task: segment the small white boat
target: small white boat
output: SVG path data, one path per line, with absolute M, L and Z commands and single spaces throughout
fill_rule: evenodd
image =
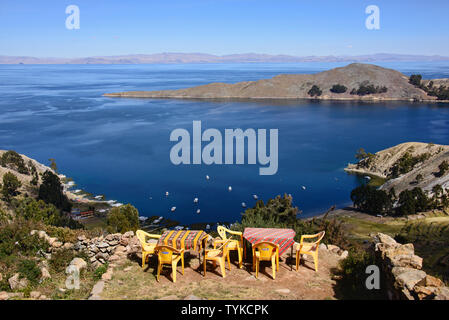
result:
M 194 198 L 193 202 L 196 203 L 198 203 L 199 199 L 198 198 Z
M 209 175 L 206 175 L 206 180 L 209 180 L 210 179 Z
M 368 180 L 371 180 L 371 178 L 372 177 L 368 176 L 363 177 Z
M 208 230 L 210 229 L 210 225 L 208 223 L 206 226 L 207 231 Z
M 201 210 L 200 212 L 200 209 L 197 209 L 196 212 L 198 214 L 200 214 Z
M 247 206 L 245 202 L 242 202 L 241 204 L 243 208 L 246 208 Z
M 258 196 L 254 194 L 253 197 L 255 200 L 258 200 Z
M 301 186 L 302 189 L 305 190 L 306 190 L 306 187 L 305 186 Z
M 165 194 L 167 196 L 169 196 L 169 192 L 167 190 Z
M 232 186 L 229 186 L 228 189 L 229 192 L 233 191 L 232 190 Z
M 171 212 L 173 212 L 177 209 L 176 208 L 175 206 L 171 208 Z

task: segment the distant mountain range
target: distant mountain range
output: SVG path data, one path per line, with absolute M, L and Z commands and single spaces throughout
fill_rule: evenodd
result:
M 308 56 L 274 55 L 250 53 L 244 54 L 216 55 L 200 53 L 159 53 L 155 54 L 135 54 L 115 56 L 99 56 L 80 58 L 42 58 L 26 56 L 0 56 L 0 64 L 168 64 L 211 63 L 284 63 L 307 62 L 378 62 L 411 61 L 449 61 L 449 57 L 439 56 L 393 54 L 381 53 L 369 55 L 347 56 Z

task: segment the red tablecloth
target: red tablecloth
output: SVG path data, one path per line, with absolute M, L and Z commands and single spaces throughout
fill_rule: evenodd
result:
M 275 243 L 279 245 L 279 254 L 281 255 L 289 248 L 294 244 L 295 231 L 291 229 L 265 228 L 245 228 L 243 235 L 244 238 L 249 241 L 253 245 L 263 241 L 267 241 Z

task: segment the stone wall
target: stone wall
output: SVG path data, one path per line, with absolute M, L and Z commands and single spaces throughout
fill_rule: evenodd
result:
M 399 244 L 391 237 L 380 232 L 373 236 L 374 240 L 374 247 L 377 260 L 385 276 L 387 291 L 389 298 L 395 300 L 449 300 L 449 290 L 440 279 L 434 277 L 427 274 L 422 269 L 422 265 L 423 259 L 415 254 L 413 244 Z

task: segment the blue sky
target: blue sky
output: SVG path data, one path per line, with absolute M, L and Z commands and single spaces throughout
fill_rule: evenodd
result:
M 369 54 L 381 52 L 431 55 L 436 54 L 449 56 L 449 0 L 369 0 L 267 0 L 147 0 L 143 1 L 103 0 L 0 0 L 0 55 L 25 55 L 43 57 L 79 57 L 100 55 L 147 54 L 162 52 L 201 52 L 221 55 L 225 54 L 254 52 L 271 54 L 310 55 L 346 55 Z M 365 8 L 369 5 L 377 5 L 380 9 L 380 30 L 369 30 L 365 28 Z M 69 30 L 65 28 L 66 7 L 73 4 L 80 8 L 80 30 Z

